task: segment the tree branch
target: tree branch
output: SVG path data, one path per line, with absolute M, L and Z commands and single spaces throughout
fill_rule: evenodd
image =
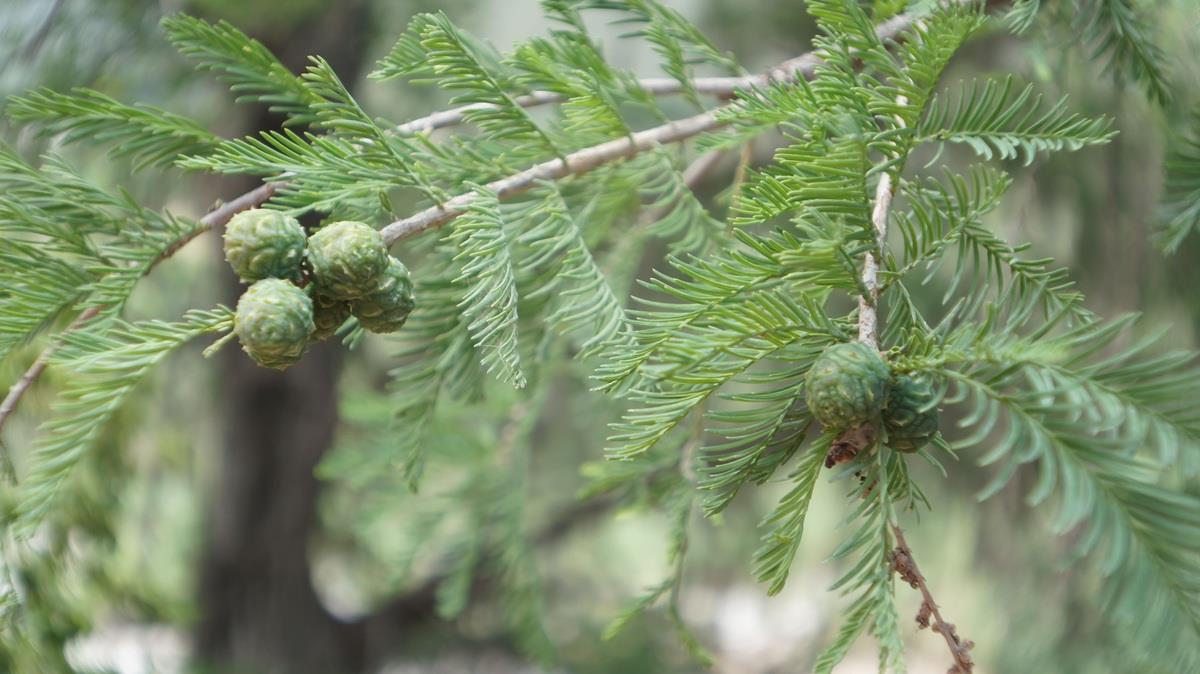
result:
M 0 430 L 15 410 L 19 402 L 48 366 L 51 358 L 61 345 L 61 339 L 56 339 L 41 352 L 34 362 L 10 388 L 5 398 L 0 404 Z M 63 333 L 73 331 L 97 315 L 100 311 L 100 306 L 94 306 L 82 311 Z
M 200 219 L 193 230 L 170 245 L 146 270 L 147 274 L 193 239 L 213 227 L 222 226 L 238 213 L 265 203 L 279 188 L 279 183 L 265 183 L 257 188 L 215 208 Z M 0 430 L 16 409 L 20 401 L 45 370 L 62 343 L 62 336 L 79 328 L 100 313 L 101 306 L 93 306 L 82 311 L 70 325 L 50 344 L 41 352 L 34 362 L 10 388 L 5 398 L 0 404 Z
M 969 652 L 974 644 L 969 641 L 963 642 L 958 636 L 953 625 L 944 620 L 920 571 L 899 525 L 892 521 L 891 529 L 896 540 L 896 547 L 893 553 L 892 567 L 912 588 L 920 590 L 924 600 L 916 620 L 921 627 L 929 626 L 930 617 L 934 619 L 933 630 L 943 635 L 955 663 L 948 674 L 973 674 L 973 662 Z M 858 340 L 878 350 L 878 313 L 877 308 L 880 291 L 878 279 L 878 262 L 873 251 L 866 253 L 861 277 L 866 293 L 859 297 Z M 884 171 L 876 188 L 872 213 L 872 222 L 876 236 L 875 250 L 882 256 L 887 237 L 890 208 L 894 194 L 894 187 L 891 173 Z M 875 440 L 872 432 L 863 445 L 855 448 L 860 451 Z M 905 97 L 896 98 L 899 105 L 907 104 Z M 842 442 L 842 437 L 834 446 Z
M 879 296 L 878 265 L 874 252 L 868 251 L 865 256 L 861 280 L 867 293 L 859 297 L 858 340 L 878 350 L 878 328 L 877 305 Z M 881 254 L 886 242 L 890 206 L 894 192 L 890 173 L 884 171 L 877 186 L 872 214 L 872 221 L 876 234 L 876 248 Z
M 551 159 L 507 177 L 489 183 L 485 186 L 503 200 L 527 191 L 540 181 L 555 180 L 584 173 L 606 164 L 629 158 L 661 145 L 681 142 L 697 135 L 721 128 L 726 124 L 718 119 L 719 114 L 731 106 L 722 106 L 690 117 L 674 121 L 571 153 L 562 159 Z M 741 90 L 802 77 L 809 77 L 820 60 L 816 53 L 810 52 L 783 62 L 762 74 L 745 77 L 701 78 L 696 80 L 697 88 L 704 93 L 729 96 Z M 389 245 L 399 240 L 440 226 L 463 214 L 479 196 L 473 192 L 468 192 L 384 227 L 381 232 Z M 409 123 L 413 128 L 430 129 L 438 124 L 457 123 L 469 107 L 446 111 Z M 876 32 L 880 39 L 891 39 L 914 22 L 914 18 L 907 14 L 901 14 L 877 26 Z M 656 95 L 679 91 L 682 87 L 673 80 L 656 78 L 642 81 L 644 87 Z M 556 100 L 543 92 L 539 92 L 527 102 L 534 104 Z
M 552 159 L 508 177 L 489 183 L 487 187 L 505 199 L 529 190 L 538 180 L 553 180 L 584 173 L 605 164 L 628 158 L 663 144 L 679 142 L 722 126 L 716 117 L 722 108 L 716 109 L 639 132 L 630 137 L 610 141 L 569 154 L 565 160 Z M 755 76 L 698 78 L 692 82 L 698 92 L 728 98 L 740 90 L 809 76 L 820 61 L 816 53 L 810 52 L 783 62 L 763 73 Z M 440 226 L 462 214 L 477 197 L 475 193 L 466 193 L 452 198 L 441 206 L 434 206 L 402 220 L 391 223 L 380 231 L 388 243 Z M 287 184 L 284 180 L 267 183 L 224 204 L 201 219 L 197 228 L 164 252 L 158 262 L 173 254 L 189 241 L 215 226 L 222 225 L 238 212 L 259 206 Z M 437 112 L 399 126 L 396 130 L 402 134 L 428 131 L 462 122 L 464 113 L 481 104 Z M 15 408 L 19 400 L 47 366 L 40 357 L 12 388 L 0 407 L 0 429 Z M 900 14 L 878 25 L 875 33 L 882 39 L 892 39 L 914 22 L 910 14 Z M 682 90 L 680 83 L 671 78 L 648 78 L 640 81 L 644 89 L 655 95 L 668 95 Z M 518 100 L 519 104 L 531 106 L 553 103 L 563 99 L 552 92 L 535 92 Z M 50 345 L 41 356 L 52 356 L 58 343 Z M 69 330 L 78 327 L 74 322 Z
M 820 60 L 817 56 L 810 52 L 783 62 L 759 75 L 693 78 L 690 82 L 696 92 L 724 99 L 732 98 L 737 92 L 795 79 L 803 74 L 807 75 Z M 464 123 L 466 114 L 474 110 L 491 109 L 496 106 L 486 103 L 478 103 L 440 111 L 399 125 L 393 130 L 404 135 L 429 132 L 439 129 Z M 638 79 L 638 85 L 647 93 L 654 96 L 665 96 L 682 93 L 683 85 L 675 78 L 654 77 Z M 547 91 L 536 91 L 515 98 L 516 103 L 524 107 L 533 107 L 562 102 L 566 97 L 556 93 Z M 904 13 L 880 24 L 876 30 L 881 39 L 891 38 L 910 25 L 913 19 Z
M 598 167 L 622 159 L 626 159 L 661 145 L 679 142 L 703 133 L 720 128 L 725 124 L 717 119 L 719 108 L 635 133 L 629 137 L 613 140 L 568 154 L 564 159 L 555 158 L 543 162 L 523 171 L 487 184 L 486 188 L 496 193 L 502 201 L 529 190 L 540 181 L 553 180 L 585 173 Z M 432 206 L 410 217 L 393 222 L 380 231 L 389 245 L 401 239 L 441 226 L 462 214 L 479 198 L 476 192 L 468 192 L 454 197 L 440 205 Z
M 947 674 L 972 674 L 974 665 L 970 652 L 975 644 L 969 640 L 963 640 L 958 636 L 955 626 L 944 619 L 929 589 L 925 578 L 918 567 L 906 540 L 902 529 L 896 524 L 892 522 L 891 527 L 896 540 L 896 547 L 893 553 L 892 567 L 911 587 L 920 591 L 923 601 L 917 616 L 917 623 L 921 628 L 930 627 L 932 618 L 932 630 L 942 635 L 954 659 L 954 665 Z

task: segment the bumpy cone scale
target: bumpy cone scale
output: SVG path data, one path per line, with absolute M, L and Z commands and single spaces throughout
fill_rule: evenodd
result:
M 322 341 L 334 335 L 338 328 L 351 316 L 351 306 L 349 302 L 334 299 L 318 293 L 314 299 L 314 320 L 315 328 L 310 338 L 311 341 Z
M 381 235 L 370 226 L 360 222 L 342 221 L 327 225 L 311 236 L 308 242 L 308 260 L 317 284 L 318 292 L 336 300 L 352 300 L 360 298 L 374 291 L 378 277 L 387 269 L 390 257 Z
M 297 362 L 305 352 L 314 327 L 312 302 L 305 292 L 288 281 L 280 279 L 265 279 L 252 284 L 238 300 L 235 319 L 235 331 L 246 353 L 262 366 L 282 370 Z
M 915 452 L 926 445 L 937 434 L 939 426 L 939 413 L 935 406 L 936 396 L 931 383 L 927 377 L 900 375 L 892 379 L 888 398 L 882 413 L 884 425 L 887 435 L 887 446 L 902 452 Z
M 411 282 L 408 270 L 400 261 L 394 258 L 389 258 L 388 268 L 378 278 L 374 290 L 360 299 L 353 301 L 352 311 L 364 329 L 378 333 L 390 333 L 400 329 L 413 309 L 414 305 Z
M 890 370 L 876 350 L 865 344 L 855 342 L 835 344 L 829 347 L 817 358 L 806 378 L 806 398 L 808 406 L 814 417 L 826 427 L 835 430 L 844 430 L 865 424 L 877 418 L 885 402 Z
M 241 280 L 248 283 L 268 278 L 297 278 L 304 255 L 307 239 L 304 230 L 297 220 L 279 212 L 263 209 L 252 209 L 237 214 L 227 224 L 224 239 L 224 250 L 226 259 Z

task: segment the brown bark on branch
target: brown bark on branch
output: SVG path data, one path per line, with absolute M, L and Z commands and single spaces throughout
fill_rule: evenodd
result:
M 55 340 L 41 352 L 34 362 L 10 388 L 5 398 L 0 404 L 0 430 L 5 423 L 15 410 L 19 402 L 49 365 L 51 359 L 61 344 L 61 340 Z M 76 329 L 97 315 L 100 311 L 100 307 L 93 306 L 80 313 L 66 330 L 71 331 Z
M 973 641 L 961 639 L 958 635 L 955 626 L 944 619 L 923 575 L 920 571 L 905 538 L 903 530 L 894 522 L 891 526 L 896 542 L 896 547 L 893 552 L 892 569 L 911 587 L 920 591 L 923 601 L 916 619 L 920 628 L 930 627 L 933 631 L 942 635 L 952 655 L 954 663 L 948 674 L 972 674 L 974 665 L 970 652 L 974 645 Z
M 487 188 L 496 193 L 500 200 L 505 200 L 529 190 L 538 183 L 585 173 L 605 164 L 629 158 L 658 146 L 678 142 L 721 127 L 714 110 L 635 133 L 629 137 L 610 141 L 569 154 L 563 159 L 551 159 L 515 174 L 487 184 Z M 412 216 L 392 223 L 382 229 L 381 233 L 389 245 L 399 240 L 441 226 L 462 214 L 480 197 L 474 192 L 468 192 L 452 198 L 440 205 L 430 207 Z

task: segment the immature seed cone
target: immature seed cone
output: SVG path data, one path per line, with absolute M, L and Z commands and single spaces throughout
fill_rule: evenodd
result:
M 246 290 L 238 301 L 235 319 L 235 331 L 246 353 L 259 364 L 265 367 L 283 370 L 298 361 L 306 350 L 310 335 L 314 329 L 312 302 L 305 292 L 288 281 L 277 279 L 265 279 L 255 283 Z
M 929 377 L 900 375 L 893 378 L 888 397 L 883 409 L 882 416 L 887 436 L 887 446 L 902 452 L 915 452 L 926 445 L 939 431 L 939 413 L 935 405 L 937 399 Z
M 322 341 L 334 335 L 338 328 L 351 316 L 351 304 L 346 301 L 333 299 L 318 293 L 314 300 L 314 320 L 315 328 L 310 338 L 313 342 Z
M 408 270 L 400 261 L 390 257 L 388 267 L 378 278 L 375 289 L 370 293 L 352 303 L 352 311 L 365 330 L 378 333 L 388 333 L 397 331 L 403 325 L 414 306 L 412 286 Z
M 237 214 L 227 223 L 224 238 L 224 250 L 226 259 L 241 280 L 248 283 L 267 278 L 294 278 L 298 276 L 307 241 L 304 230 L 297 220 L 280 212 L 264 209 L 251 209 Z
M 375 229 L 363 223 L 347 221 L 328 224 L 310 237 L 308 243 L 308 259 L 317 283 L 318 291 L 334 299 L 347 300 L 357 299 L 375 290 L 377 277 L 387 269 L 389 257 L 383 238 Z
M 835 344 L 829 347 L 816 359 L 807 376 L 806 383 L 806 398 L 808 406 L 814 417 L 826 427 L 835 430 L 843 430 L 859 426 L 875 419 L 879 414 L 885 399 L 890 372 L 888 367 L 875 349 L 861 342 Z

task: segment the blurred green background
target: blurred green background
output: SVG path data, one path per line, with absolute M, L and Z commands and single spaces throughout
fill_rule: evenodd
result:
M 361 448 L 385 442 L 387 343 L 370 339 L 349 356 L 327 353 L 285 385 L 250 372 L 234 348 L 210 362 L 194 347 L 169 360 L 125 408 L 71 486 L 77 529 L 63 557 L 26 560 L 25 574 L 45 607 L 42 650 L 32 656 L 10 642 L 7 663 L 17 671 L 189 672 L 193 654 L 217 671 L 312 672 L 534 672 L 503 631 L 499 604 L 484 580 L 471 589 L 472 607 L 454 621 L 440 620 L 431 583 L 454 552 L 455 529 L 469 525 L 455 509 L 456 461 L 500 440 L 516 399 L 497 388 L 486 404 L 442 412 L 422 494 L 410 497 L 386 466 L 367 484 L 340 478 Z M 224 135 L 244 134 L 274 123 L 261 109 L 235 105 L 226 89 L 175 54 L 156 25 L 162 16 L 179 11 L 228 20 L 273 48 L 294 69 L 308 53 L 326 54 L 372 113 L 400 122 L 446 106 L 446 95 L 429 89 L 363 83 L 363 74 L 417 11 L 444 10 L 457 24 L 503 48 L 548 28 L 534 0 L 145 0 L 6 0 L 0 4 L 0 95 L 38 87 L 92 86 L 121 100 L 149 103 L 199 118 Z M 1012 242 L 1033 241 L 1035 255 L 1051 255 L 1067 266 L 1100 315 L 1144 312 L 1147 326 L 1168 326 L 1171 345 L 1194 348 L 1200 323 L 1200 245 L 1193 236 L 1175 256 L 1165 258 L 1149 242 L 1152 213 L 1162 188 L 1163 131 L 1183 117 L 1151 108 L 1139 92 L 1105 74 L 1061 24 L 1017 38 L 995 29 L 964 48 L 944 78 L 950 82 L 980 73 L 1015 73 L 1053 99 L 1067 92 L 1076 111 L 1114 116 L 1120 136 L 1104 147 L 1012 167 L 1017 183 L 988 223 Z M 980 504 L 974 496 L 990 474 L 965 456 L 946 479 L 923 466 L 918 470 L 935 509 L 909 525 L 909 539 L 947 615 L 974 641 L 981 672 L 1130 672 L 1094 600 L 1102 579 L 1070 557 L 1071 537 L 1055 538 L 1022 500 L 1034 474 L 1021 474 L 1000 494 Z M 566 364 L 533 431 L 528 528 L 535 533 L 548 630 L 560 660 L 550 672 L 698 672 L 661 612 L 651 612 L 612 642 L 599 640 L 606 622 L 664 573 L 667 524 L 660 514 L 574 507 L 583 464 L 600 460 L 610 411 Z M 686 620 L 716 657 L 715 672 L 803 672 L 837 626 L 842 599 L 825 590 L 838 573 L 825 559 L 839 541 L 843 498 L 837 486 L 819 486 L 803 548 L 786 591 L 770 599 L 749 574 L 749 556 L 758 539 L 757 522 L 788 486 L 782 482 L 747 492 L 716 522 L 696 522 L 682 599 Z M 681 0 L 671 3 L 753 71 L 806 50 L 814 29 L 800 2 Z M 128 311 L 133 318 L 175 318 L 187 309 L 232 301 L 215 235 L 187 247 L 143 282 Z M 148 206 L 199 215 L 217 198 L 240 194 L 246 184 L 151 171 L 135 174 L 96 151 L 72 147 L 63 154 L 103 185 L 122 185 Z M 1199 82 L 1194 53 L 1200 42 L 1200 10 L 1194 0 L 1145 3 L 1180 84 Z M 2 438 L 19 472 L 31 437 L 64 373 L 53 371 L 30 395 Z M 646 45 L 618 40 L 621 28 L 596 22 L 614 63 L 647 75 L 659 75 Z M 940 638 L 911 629 L 910 672 L 944 672 L 949 663 Z M 838 672 L 875 672 L 874 644 L 863 637 Z M 707 200 L 729 185 L 736 160 L 728 156 L 700 188 Z M 10 127 L 3 136 L 29 158 L 55 147 Z M 12 383 L 40 349 L 33 343 L 0 374 L 0 384 Z M 322 409 L 334 438 L 284 425 L 321 424 Z M 1195 87 L 1175 92 L 1180 112 L 1198 102 Z M 917 594 L 899 588 L 905 615 L 917 612 Z M 770 160 L 770 139 L 755 146 L 755 162 Z

